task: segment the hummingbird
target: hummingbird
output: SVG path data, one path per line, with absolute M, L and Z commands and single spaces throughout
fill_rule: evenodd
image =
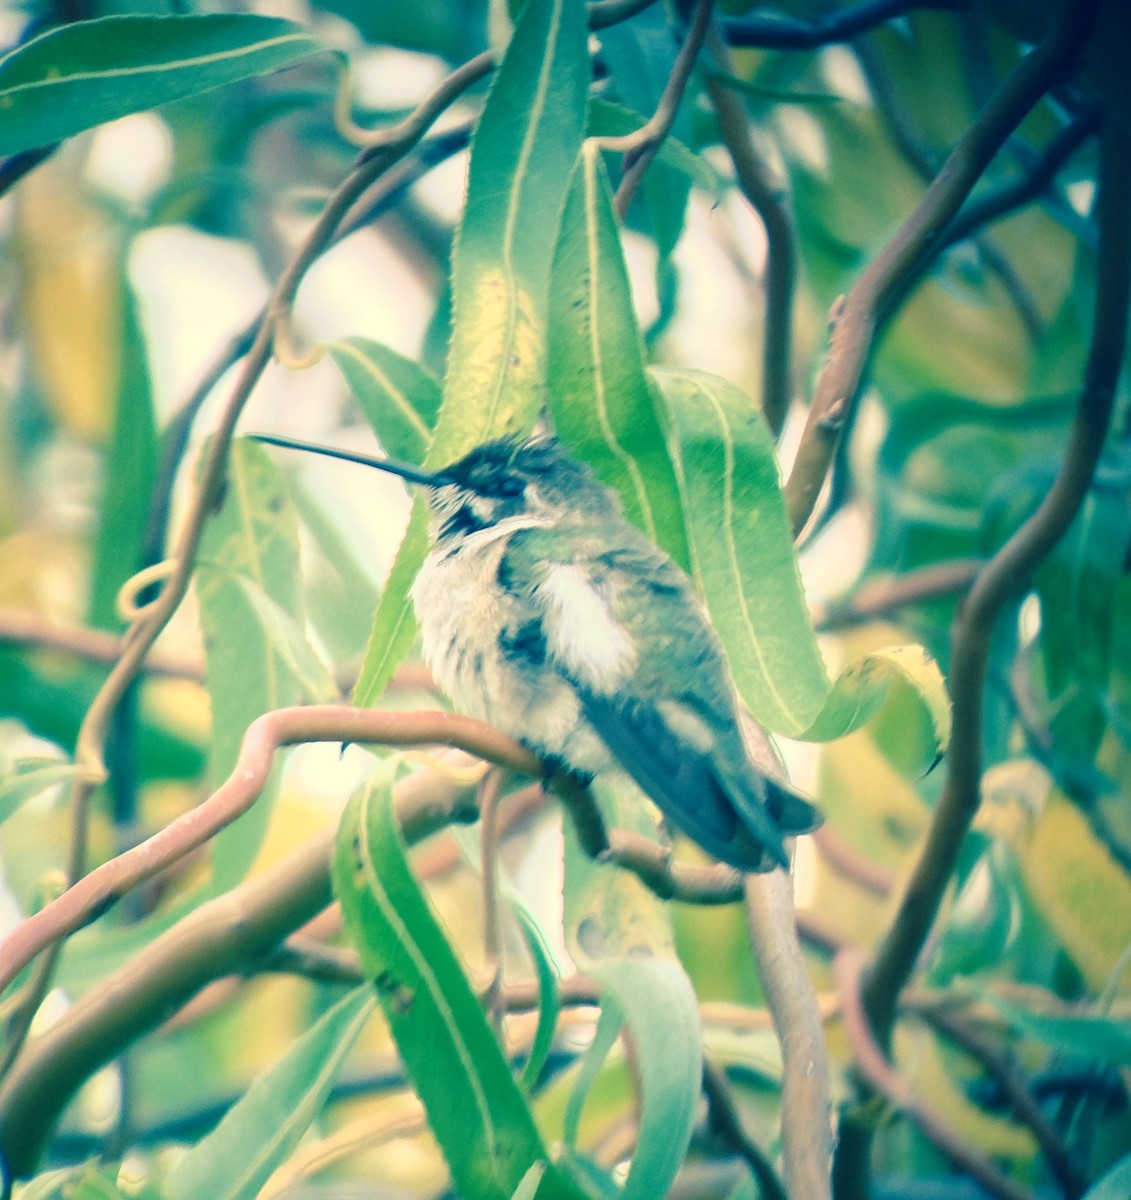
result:
M 258 433 L 255 440 L 359 462 L 397 475 L 425 490 L 431 513 L 432 547 L 410 590 L 425 657 L 435 680 L 456 708 L 509 734 L 543 758 L 549 774 L 561 769 L 584 783 L 612 767 L 624 770 L 672 823 L 713 856 L 741 870 L 759 872 L 790 865 L 782 837 L 812 832 L 824 818 L 784 777 L 754 764 L 721 644 L 687 573 L 624 517 L 616 494 L 550 435 L 498 439 L 482 444 L 454 463 L 434 472 L 386 459 Z

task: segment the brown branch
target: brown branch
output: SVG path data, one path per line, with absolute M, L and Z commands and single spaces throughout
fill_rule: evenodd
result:
M 900 991 L 908 980 L 944 896 L 962 844 L 979 803 L 983 693 L 990 640 L 996 617 L 1034 567 L 1047 555 L 1071 525 L 1088 492 L 1110 422 L 1124 349 L 1131 271 L 1131 142 L 1116 120 L 1107 121 L 1102 139 L 1098 206 L 1099 242 L 1094 323 L 1083 385 L 1065 457 L 1055 481 L 1041 505 L 980 572 L 955 624 L 949 684 L 953 706 L 953 733 L 947 759 L 947 776 L 926 840 L 894 921 L 880 946 L 865 985 L 865 1002 L 878 1042 L 886 1048 Z
M 785 871 L 775 871 L 747 878 L 745 887 L 748 930 L 758 971 L 782 1049 L 783 1069 L 781 1116 L 785 1184 L 790 1195 L 815 1200 L 831 1197 L 832 1131 L 828 1057 L 819 1007 L 798 941 L 793 908 L 793 880 Z
M 234 770 L 207 800 L 138 845 L 126 851 L 77 880 L 62 895 L 23 921 L 0 946 L 0 992 L 7 987 L 31 960 L 45 948 L 86 925 L 131 890 L 206 842 L 251 807 L 264 786 L 276 748 L 298 743 L 324 741 L 365 744 L 419 745 L 446 744 L 531 774 L 540 771 L 540 761 L 508 737 L 474 719 L 443 712 L 393 712 L 328 705 L 279 709 L 257 718 L 247 729 Z
M 841 432 L 852 411 L 879 322 L 888 303 L 922 255 L 936 243 L 1004 141 L 1041 97 L 1074 65 L 1092 31 L 1100 6 L 1098 0 L 1068 5 L 1057 28 L 1019 64 L 992 97 L 954 149 L 916 207 L 859 278 L 835 317 L 827 359 L 818 379 L 810 411 L 785 491 L 791 523 L 796 533 L 807 523 L 826 477 Z
M 207 984 L 222 976 L 241 973 L 249 961 L 261 960 L 281 941 L 325 908 L 331 901 L 330 863 L 335 833 L 328 829 L 270 868 L 222 896 L 201 905 L 165 933 L 161 934 L 79 999 L 56 1024 L 26 1047 L 0 1088 L 0 1159 L 16 1178 L 33 1172 L 60 1113 L 83 1081 L 161 1023 Z M 465 790 L 432 772 L 421 772 L 398 783 L 393 790 L 397 813 L 405 839 L 411 844 L 456 820 L 473 820 L 477 813 Z
M 718 74 L 711 72 L 703 82 L 716 114 L 720 136 L 733 164 L 736 180 L 742 193 L 762 222 L 766 237 L 766 256 L 764 272 L 764 316 L 761 387 L 763 415 L 775 436 L 781 433 L 792 397 L 792 340 L 793 302 L 796 272 L 796 251 L 794 231 L 783 180 L 763 160 L 755 148 L 751 123 L 743 101 Z M 716 32 L 709 37 L 710 51 L 725 76 L 734 72 L 727 47 Z
M 856 1068 L 874 1091 L 892 1107 L 906 1117 L 956 1166 L 1002 1200 L 1032 1200 L 1028 1192 L 1004 1176 L 993 1163 L 965 1141 L 915 1090 L 909 1081 L 897 1072 L 874 1037 L 862 1002 L 861 989 L 863 958 L 857 950 L 844 950 L 834 961 L 834 971 L 841 997 L 841 1018 Z

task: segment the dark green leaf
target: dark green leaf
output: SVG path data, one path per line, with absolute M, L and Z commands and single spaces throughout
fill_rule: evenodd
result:
M 286 20 L 246 14 L 209 14 L 168 16 L 114 16 L 68 24 L 37 37 L 0 60 L 0 155 L 57 142 L 99 124 L 239 80 L 276 70 L 327 49 L 306 28 Z
M 528 1105 L 513 1076 L 460 963 L 411 870 L 395 816 L 391 791 L 396 762 L 389 762 L 350 800 L 342 820 L 334 863 L 335 886 L 351 936 L 360 953 L 365 972 L 373 981 L 401 1057 L 428 1114 L 429 1124 L 443 1152 L 460 1195 L 469 1200 L 510 1200 L 533 1166 L 548 1160 Z M 547 1168 L 538 1196 L 575 1200 L 579 1195 L 552 1166 Z
M 1062 1017 L 1033 1013 L 990 993 L 984 993 L 984 997 L 1016 1031 L 1041 1043 L 1058 1054 L 1077 1060 L 1082 1059 L 1107 1066 L 1131 1067 L 1131 1021 L 1100 1017 Z

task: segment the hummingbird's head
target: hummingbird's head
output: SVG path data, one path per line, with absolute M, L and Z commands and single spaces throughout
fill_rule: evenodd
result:
M 254 441 L 308 451 L 377 468 L 396 475 L 425 489 L 433 515 L 437 542 L 458 539 L 503 523 L 554 524 L 575 517 L 588 520 L 615 516 L 619 509 L 613 493 L 597 481 L 587 466 L 572 458 L 554 437 L 539 435 L 528 438 L 504 438 L 484 443 L 451 465 L 434 472 L 414 465 L 273 435 L 251 434 Z
M 610 511 L 614 504 L 610 493 L 595 480 L 588 467 L 573 459 L 553 437 L 537 436 L 527 439 L 506 438 L 484 443 L 456 462 L 438 472 L 428 490 L 438 541 L 471 534 L 515 518 L 529 518 L 540 523 L 555 524 L 573 514 L 600 515 Z

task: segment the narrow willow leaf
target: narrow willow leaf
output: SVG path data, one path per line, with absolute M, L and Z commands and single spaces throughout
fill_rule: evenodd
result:
M 623 499 L 625 514 L 685 567 L 689 557 L 678 488 L 644 367 L 644 354 L 635 314 L 606 172 L 597 151 L 590 146 L 581 154 L 571 176 L 554 263 L 552 300 L 548 338 L 549 372 L 547 381 L 549 405 L 557 432 Z
M 510 1200 L 532 1167 L 549 1160 L 530 1112 L 458 959 L 411 870 L 395 816 L 391 788 L 397 763 L 389 762 L 349 800 L 340 828 L 332 874 L 349 933 L 358 949 L 365 972 L 372 979 L 402 1059 L 427 1112 L 429 1124 L 451 1170 L 457 1192 L 468 1200 Z M 538 1193 L 542 1200 L 580 1200 L 580 1194 L 549 1166 Z
M 945 749 L 950 732 L 950 708 L 944 682 L 935 662 L 919 646 L 898 646 L 875 652 L 853 663 L 831 684 L 809 618 L 781 491 L 773 441 L 758 411 L 738 387 L 721 378 L 688 369 L 654 368 L 651 373 L 666 407 L 671 447 L 688 525 L 694 574 L 724 645 L 737 690 L 756 719 L 775 732 L 811 740 L 831 740 L 854 730 L 876 713 L 896 679 L 907 682 L 928 716 L 932 738 L 920 756 L 927 766 Z
M 89 609 L 89 622 L 99 628 L 118 629 L 121 623 L 116 612 L 116 596 L 126 580 L 145 565 L 142 560 L 148 524 L 151 495 L 157 467 L 158 441 L 145 342 L 136 311 L 136 304 L 123 269 L 121 282 L 122 334 L 118 351 L 118 378 L 113 430 L 106 460 Z
M 515 903 L 512 908 L 520 924 L 527 947 L 535 967 L 539 990 L 539 1014 L 534 1038 L 521 1077 L 521 1084 L 528 1091 L 536 1086 L 552 1049 L 561 1003 L 559 983 L 560 973 L 540 928 L 524 905 Z
M 572 829 L 567 827 L 564 893 L 564 924 L 570 955 L 580 968 L 603 982 L 602 1023 L 608 1006 L 616 1030 L 624 1020 L 635 1046 L 640 1086 L 640 1133 L 623 1195 L 631 1200 L 645 1200 L 667 1194 L 687 1152 L 699 1102 L 702 1068 L 701 1031 L 697 998 L 676 954 L 668 908 L 638 879 L 615 867 L 591 861 L 580 849 Z M 609 822 L 654 839 L 657 833 L 647 803 L 629 782 L 599 780 L 594 787 Z
M 425 463 L 432 468 L 449 465 L 476 445 L 502 434 L 525 431 L 533 425 L 543 398 L 550 257 L 547 248 L 558 227 L 566 182 L 583 136 L 589 75 L 585 8 L 578 0 L 528 0 L 519 18 L 476 129 L 471 156 L 467 199 L 452 258 L 452 335 L 442 403 Z M 370 704 L 380 695 L 412 641 L 415 628 L 408 591 L 427 551 L 424 517 L 415 514 L 378 607 L 354 697 L 356 704 Z
M 438 381 L 420 365 L 375 342 L 359 337 L 352 337 L 328 344 L 327 349 L 346 380 L 383 449 L 389 456 L 411 463 L 423 463 L 430 447 L 441 398 L 441 387 Z
M 566 180 L 581 144 L 586 116 L 589 64 L 585 8 L 578 0 L 528 0 L 519 18 L 476 129 L 470 161 L 467 201 L 453 256 L 453 333 L 442 409 L 428 466 L 442 466 L 474 446 L 506 432 L 522 432 L 532 426 L 541 404 L 545 369 L 546 309 L 550 285 L 550 245 L 558 226 Z
M 281 475 L 268 453 L 257 442 L 239 441 L 233 444 L 223 508 L 207 525 L 202 542 L 196 584 L 205 643 L 206 675 L 212 710 L 210 777 L 214 786 L 227 777 L 236 762 L 244 733 L 254 719 L 269 710 L 297 702 L 303 693 L 289 665 L 270 635 L 239 580 L 243 577 L 301 626 L 303 610 L 299 589 L 298 523 Z M 213 868 L 217 888 L 240 879 L 256 855 L 271 811 L 267 794 L 251 810 L 214 839 Z
M 703 1066 L 698 1002 L 689 979 L 678 961 L 628 956 L 590 967 L 594 974 L 616 998 L 636 1047 L 640 1093 L 640 1120 L 636 1146 L 621 1200 L 646 1200 L 667 1195 L 684 1160 L 694 1128 L 699 1101 Z
M 36 759 L 19 759 L 13 764 L 10 772 L 0 779 L 0 822 L 5 821 L 26 802 L 52 787 L 89 777 L 89 770 L 77 764 L 58 759 Z
M 614 995 L 602 1000 L 598 1023 L 592 1039 L 584 1054 L 581 1066 L 573 1085 L 564 1116 L 564 1141 L 567 1146 L 576 1149 L 582 1112 L 590 1092 L 622 1030 L 625 1018 Z
M 1131 1021 L 1100 1017 L 1065 1017 L 1034 1013 L 989 992 L 980 992 L 982 998 L 991 1004 L 1016 1031 L 1071 1059 L 1083 1059 L 1107 1066 L 1131 1067 Z
M 283 1058 L 257 1078 L 211 1133 L 190 1149 L 172 1168 L 165 1183 L 168 1200 L 192 1200 L 206 1196 L 219 1200 L 254 1200 L 273 1171 L 291 1155 L 322 1106 L 357 1038 L 377 1006 L 369 988 L 356 988 L 329 1010 L 293 1045 Z
M 281 19 L 245 14 L 209 14 L 166 16 L 115 16 L 71 23 L 44 33 L 0 59 L 0 154 L 5 155 L 62 140 L 93 126 L 246 78 L 271 72 L 327 49 L 301 25 Z
M 530 1167 L 512 1196 L 511 1200 L 536 1200 L 546 1168 L 547 1163 L 536 1163 Z
M 818 741 L 833 740 L 861 726 L 876 713 L 897 681 L 907 683 L 929 717 L 930 739 L 919 751 L 918 758 L 923 767 L 930 766 L 944 750 L 949 741 L 951 726 L 951 706 L 944 678 L 935 660 L 920 645 L 900 645 L 873 651 L 850 663 L 836 679 L 817 718 L 800 736 L 807 740 Z
M 409 595 L 412 584 L 429 547 L 429 508 L 421 496 L 414 501 L 410 520 L 375 612 L 372 629 L 353 695 L 353 704 L 364 707 L 374 704 L 384 692 L 396 669 L 411 647 L 416 635 L 417 627 Z
M 796 555 L 784 505 L 772 437 L 752 402 L 735 385 L 717 377 L 686 369 L 656 368 L 651 372 L 666 408 L 673 461 L 680 484 L 695 576 L 708 605 L 712 621 L 724 643 L 735 684 L 754 717 L 773 731 L 796 736 L 813 724 L 829 692 L 828 679 L 805 604 Z
M 314 649 L 297 620 L 277 603 L 251 579 L 237 576 L 236 581 L 256 615 L 273 650 L 277 652 L 307 700 L 313 703 L 333 703 L 339 698 L 339 691 L 329 668 Z

